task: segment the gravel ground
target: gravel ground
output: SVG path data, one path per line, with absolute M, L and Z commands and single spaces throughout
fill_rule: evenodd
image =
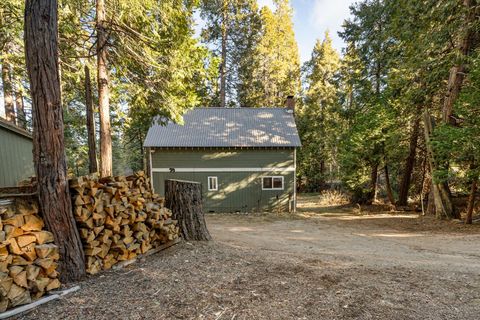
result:
M 105 272 L 80 283 L 82 289 L 71 295 L 38 308 L 20 319 L 479 319 L 480 309 L 480 236 L 477 227 L 463 228 L 449 222 L 436 223 L 411 215 L 384 213 L 373 215 L 355 215 L 351 209 L 317 209 L 310 199 L 303 202 L 298 216 L 276 216 L 208 215 L 207 222 L 215 241 L 207 243 L 182 243 L 121 270 Z

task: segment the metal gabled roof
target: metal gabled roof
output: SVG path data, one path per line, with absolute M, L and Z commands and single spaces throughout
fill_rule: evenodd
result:
M 273 147 L 299 147 L 301 144 L 292 112 L 284 108 L 195 108 L 185 113 L 184 118 L 184 126 L 170 122 L 166 125 L 155 124 L 150 127 L 143 147 Z

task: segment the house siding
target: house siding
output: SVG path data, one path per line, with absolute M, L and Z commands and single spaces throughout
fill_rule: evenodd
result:
M 32 139 L 24 135 L 19 134 L 1 126 L 0 127 L 0 187 L 5 187 L 16 186 L 18 182 L 29 177 L 34 175 L 33 156 L 32 152 L 33 144 Z
M 236 168 L 263 167 L 279 167 L 284 168 L 294 165 L 294 153 L 293 149 L 235 149 L 231 150 L 227 149 L 187 150 L 163 149 L 152 149 L 156 151 L 152 155 L 152 168 L 193 168 L 197 167 L 206 168 L 221 168 L 225 167 Z
M 231 150 L 225 149 L 192 150 L 158 149 L 152 154 L 153 184 L 157 193 L 164 196 L 164 180 L 169 179 L 176 179 L 196 181 L 202 184 L 205 211 L 228 212 L 285 211 L 289 209 L 289 203 L 294 197 L 294 179 L 295 173 L 292 169 L 294 165 L 294 148 L 291 149 L 257 149 L 253 150 L 245 149 Z M 262 190 L 261 182 L 263 176 L 284 176 L 284 190 Z M 218 191 L 208 191 L 207 180 L 209 176 L 218 176 Z M 158 168 L 193 169 L 194 172 L 154 172 Z M 218 172 L 222 168 L 228 168 L 228 171 Z M 194 171 L 202 167 L 202 172 Z M 249 167 L 257 170 L 248 171 Z M 241 167 L 241 171 L 234 170 Z M 208 171 L 209 167 L 213 171 Z

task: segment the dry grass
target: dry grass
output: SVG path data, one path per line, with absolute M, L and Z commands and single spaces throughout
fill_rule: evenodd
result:
M 348 204 L 350 200 L 348 195 L 341 191 L 335 190 L 325 190 L 320 193 L 320 195 L 318 205 L 323 206 L 337 206 L 344 205 Z

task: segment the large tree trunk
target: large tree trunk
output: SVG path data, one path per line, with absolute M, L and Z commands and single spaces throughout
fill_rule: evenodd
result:
M 93 101 L 91 85 L 90 72 L 89 68 L 86 64 L 84 68 L 85 72 L 85 98 L 87 127 L 88 143 L 89 167 L 89 172 L 94 173 L 98 172 L 96 154 L 95 123 L 93 105 Z
M 222 59 L 220 69 L 220 107 L 225 108 L 226 106 L 226 79 L 227 69 L 226 71 L 227 65 L 227 48 L 228 26 L 228 1 L 223 1 L 222 8 L 222 13 L 223 17 L 222 22 L 221 50 L 221 57 Z
M 2 65 L 2 76 L 3 90 L 4 104 L 6 120 L 10 122 L 15 123 L 16 121 L 14 103 L 13 92 L 11 72 L 11 67 L 9 63 L 5 60 L 3 60 Z
M 60 264 L 60 274 L 62 281 L 73 281 L 81 279 L 85 274 L 85 266 L 84 255 L 79 235 L 74 220 L 68 186 L 66 162 L 64 144 L 64 129 L 60 90 L 60 84 L 58 64 L 57 13 L 57 0 L 27 0 L 25 7 L 25 43 L 26 61 L 30 84 L 32 103 L 34 150 L 34 160 L 38 186 L 39 205 L 48 229 L 54 234 L 55 242 L 59 247 L 61 257 Z
M 423 114 L 425 133 L 425 139 L 427 150 L 427 155 L 429 163 L 430 171 L 432 178 L 432 183 L 428 206 L 430 209 L 434 205 L 435 214 L 437 218 L 459 218 L 459 213 L 455 210 L 447 184 L 443 182 L 436 182 L 434 178 L 434 173 L 436 169 L 436 165 L 435 156 L 431 145 L 430 138 L 433 131 L 434 124 L 430 115 L 427 111 Z
M 100 127 L 100 175 L 103 177 L 112 175 L 112 144 L 111 129 L 109 107 L 109 81 L 107 65 L 107 34 L 105 26 L 105 4 L 104 0 L 97 0 L 96 7 L 97 55 L 98 90 Z
M 188 241 L 207 241 L 212 239 L 207 228 L 203 213 L 202 194 L 202 184 L 195 182 L 176 180 L 165 180 L 165 206 L 172 210 L 173 219 L 178 220 L 178 224 L 183 238 Z
M 455 121 L 452 117 L 454 104 L 459 95 L 465 76 L 468 71 L 466 68 L 466 57 L 472 54 L 472 53 L 479 43 L 478 27 L 476 21 L 478 18 L 478 5 L 476 0 L 464 0 L 463 2 L 466 12 L 463 28 L 464 28 L 464 34 L 459 43 L 458 47 L 460 55 L 459 63 L 458 63 L 451 68 L 443 108 L 443 121 L 446 123 L 455 123 Z
M 411 179 L 415 163 L 416 155 L 416 151 L 418 143 L 419 130 L 420 126 L 420 117 L 417 117 L 414 123 L 413 129 L 411 134 L 409 146 L 409 153 L 407 159 L 405 160 L 405 164 L 399 188 L 399 196 L 397 204 L 400 206 L 406 206 L 408 201 L 408 194 L 410 187 Z

